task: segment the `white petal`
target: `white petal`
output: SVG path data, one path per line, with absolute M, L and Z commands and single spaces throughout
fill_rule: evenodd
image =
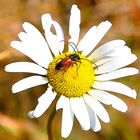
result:
M 79 38 L 80 27 L 81 17 L 79 7 L 78 9 L 77 5 L 73 5 L 71 11 L 70 19 L 69 24 L 69 34 L 71 38 L 70 37 L 69 42 L 73 42 L 76 46 Z M 69 46 L 70 52 L 72 48 Z
M 137 59 L 136 55 L 132 54 L 131 55 L 125 56 L 126 55 L 123 56 L 115 57 L 111 60 L 104 64 L 98 67 L 98 69 L 96 69 L 95 73 L 97 74 L 101 74 L 113 71 L 128 65 L 132 63 Z
M 62 128 L 61 133 L 62 137 L 67 138 L 69 135 L 72 129 L 73 125 L 74 115 L 71 109 L 70 103 L 69 106 L 64 108 L 63 107 L 62 120 Z
M 28 35 L 24 32 L 20 32 L 18 35 L 19 39 L 23 42 L 27 40 L 28 39 Z
M 31 76 L 27 78 L 25 78 L 15 83 L 12 87 L 12 92 L 15 93 L 19 92 L 32 87 L 45 84 L 47 83 L 47 79 L 41 76 Z
M 104 58 L 102 59 L 101 59 L 98 61 L 94 63 L 98 66 L 99 66 L 104 64 L 112 59 L 113 58 Z
M 127 68 L 123 68 L 109 73 L 105 74 L 103 74 L 98 76 L 97 75 L 95 79 L 98 81 L 102 81 L 111 80 L 119 78 L 128 76 L 138 74 L 139 73 L 138 69 L 129 67 Z
M 23 42 L 17 41 L 12 41 L 11 44 L 11 46 L 19 51 L 27 56 L 33 60 L 34 58 L 34 53 L 38 51 L 32 52 L 32 48 L 28 47 L 28 49 L 26 45 L 24 45 L 25 43 L 23 45 Z M 36 60 L 36 57 L 34 61 L 35 61 L 35 62 L 39 60 Z M 30 42 L 29 44 L 31 44 Z M 28 46 L 29 46 L 29 45 L 28 44 Z
M 127 46 L 119 46 L 121 47 L 117 47 L 111 50 L 104 55 L 110 57 L 119 56 L 130 55 L 131 53 L 131 49 Z
M 41 20 L 42 22 L 42 26 L 44 30 L 46 30 L 50 29 L 52 25 L 51 26 L 52 22 L 52 19 L 50 14 L 45 14 L 43 16 L 42 14 Z
M 52 56 L 49 49 L 47 44 L 43 36 L 42 35 L 32 24 L 25 22 L 23 25 L 23 27 L 27 34 L 28 39 L 25 41 L 23 43 L 24 48 L 22 49 L 26 49 L 26 51 L 25 55 L 26 55 L 32 59 L 40 65 L 44 67 L 47 67 L 51 60 L 52 60 Z M 20 48 L 19 47 L 21 47 L 21 46 L 19 46 L 18 49 L 20 52 Z
M 96 114 L 95 115 L 95 126 L 93 127 L 92 125 L 91 127 L 94 132 L 97 132 L 101 130 L 101 125 L 98 118 Z
M 110 28 L 112 25 L 109 21 L 107 21 L 100 23 L 98 26 L 94 26 L 90 29 L 89 30 L 87 33 L 80 42 L 78 46 L 78 48 L 81 52 L 82 50 L 84 55 L 88 55 L 96 46 L 99 42 L 104 36 Z
M 90 121 L 91 129 L 95 132 L 99 131 L 100 129 L 101 131 L 101 126 L 98 118 L 94 111 L 87 105 L 88 113 L 89 113 Z
M 64 45 L 64 41 L 62 40 L 64 40 L 64 36 L 63 31 L 59 24 L 57 22 L 53 21 L 50 15 L 51 14 L 44 14 L 42 17 L 42 25 L 45 32 L 45 36 L 48 43 L 50 47 L 50 48 L 55 56 L 59 54 L 59 52 L 62 52 L 63 50 Z M 51 29 L 52 25 L 54 27 L 55 31 L 56 34 L 52 33 Z
M 104 107 L 100 104 L 101 103 L 97 101 L 97 100 L 86 94 L 84 96 L 85 103 L 86 102 L 89 106 L 95 113 L 96 114 L 97 114 L 100 119 L 106 123 L 108 123 L 110 120 L 109 116 L 107 112 Z
M 89 130 L 90 128 L 90 121 L 88 112 L 86 106 L 82 97 L 77 97 L 75 98 L 70 98 L 70 101 L 71 107 L 75 115 L 81 126 L 84 130 Z
M 57 44 L 58 46 L 57 47 L 59 48 L 59 52 L 62 52 L 64 48 L 64 40 L 63 42 L 64 38 L 64 34 L 63 31 L 61 27 L 57 22 L 53 21 L 52 23 L 56 32 Z
M 34 26 L 29 23 L 24 23 L 23 26 L 24 30 L 28 33 L 21 32 L 20 34 L 19 32 L 19 38 L 20 38 L 22 42 L 18 41 L 13 41 L 11 42 L 11 46 L 21 52 L 26 55 L 34 61 L 43 67 L 47 67 L 49 62 L 52 60 L 52 57 L 49 49 L 47 44 L 45 40 L 41 34 Z
M 56 95 L 56 93 L 53 93 L 51 88 L 48 88 L 46 92 L 40 97 L 42 99 L 37 101 L 39 102 L 34 111 L 29 113 L 29 117 L 33 117 L 32 116 L 36 118 L 40 117 L 48 108 L 51 104 L 54 99 L 55 99 Z
M 46 75 L 47 74 L 47 70 L 34 63 L 28 62 L 14 62 L 16 63 L 7 64 L 9 65 L 5 66 L 5 71 L 10 72 L 22 72 L 33 73 L 42 75 Z
M 56 106 L 56 110 L 57 110 L 61 108 L 63 109 L 62 118 L 62 126 L 61 133 L 62 137 L 66 138 L 67 137 L 68 137 L 72 129 L 73 125 L 74 114 L 73 113 L 70 105 L 70 101 L 69 98 L 65 97 L 66 96 L 61 96 L 57 102 Z
M 35 111 L 30 111 L 29 110 L 28 115 L 30 118 L 34 118 L 33 113 Z
M 74 114 L 73 113 L 70 105 L 70 101 L 69 98 L 62 96 L 61 96 L 57 103 L 57 108 L 56 106 L 57 110 L 59 108 L 63 108 L 62 117 L 62 126 L 61 133 L 62 137 L 66 138 L 67 137 L 68 137 L 72 129 L 73 125 Z
M 87 55 L 90 51 L 94 49 L 95 45 L 94 47 L 93 41 L 94 41 L 93 37 L 97 35 L 97 28 L 98 27 L 94 26 L 93 27 L 88 30 L 88 31 L 79 43 L 77 47 L 79 51 L 82 51 L 84 55 Z
M 104 82 L 96 82 L 98 81 L 94 82 L 93 87 L 96 89 L 105 90 L 119 93 L 133 98 L 136 98 L 136 92 L 137 91 L 133 90 L 127 86 L 119 82 L 108 81 Z
M 44 53 L 42 53 L 42 49 L 37 48 L 32 42 L 24 42 L 24 43 L 17 41 L 12 41 L 11 44 L 12 47 L 24 54 L 30 58 L 35 62 L 41 66 L 45 68 L 46 68 L 52 59 L 52 56 L 48 57 L 49 55 L 47 57 L 47 54 L 45 54 L 46 49 L 45 51 L 44 49 Z M 33 45 L 32 47 L 34 46 L 34 49 L 30 47 L 32 45 Z
M 89 57 L 94 59 L 97 60 L 98 60 L 104 57 L 106 54 L 107 53 L 111 50 L 117 47 L 119 47 L 125 45 L 125 41 L 121 40 L 113 40 L 111 41 L 106 43 L 95 50 Z
M 60 97 L 57 102 L 56 106 L 56 110 L 61 109 L 65 107 L 65 103 L 66 105 L 68 101 L 68 98 L 64 96 L 60 96 Z
M 104 91 L 98 90 L 92 90 L 88 93 L 91 95 L 96 98 L 101 102 L 108 105 L 112 105 L 112 107 L 122 112 L 126 112 L 128 108 L 126 104 L 124 103 L 126 102 L 124 102 L 119 98 Z

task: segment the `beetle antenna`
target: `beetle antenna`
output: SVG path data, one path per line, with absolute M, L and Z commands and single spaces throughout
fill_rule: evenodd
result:
M 74 47 L 73 48 L 72 42 L 68 42 L 68 41 L 63 40 L 59 42 L 64 42 L 71 46 L 74 51 L 75 53 L 76 51 Z M 73 42 L 73 44 L 74 44 L 74 43 Z
M 81 58 L 79 59 L 85 60 L 92 63 L 93 64 L 94 64 L 96 69 L 98 70 L 98 67 L 95 62 L 93 62 L 87 59 Z
M 75 48 L 78 53 L 78 49 L 77 46 L 72 42 L 68 42 L 71 44 L 75 47 Z

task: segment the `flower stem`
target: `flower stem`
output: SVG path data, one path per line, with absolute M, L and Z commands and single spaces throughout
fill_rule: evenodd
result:
M 48 119 L 47 130 L 48 136 L 48 140 L 53 140 L 52 127 L 53 120 L 55 116 L 56 112 L 55 108 L 53 108 Z

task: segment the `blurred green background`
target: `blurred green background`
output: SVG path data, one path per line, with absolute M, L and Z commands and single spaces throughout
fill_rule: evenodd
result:
M 40 18 L 42 14 L 47 13 L 51 13 L 52 17 L 62 26 L 66 36 L 64 37 L 68 38 L 68 26 L 70 11 L 72 4 L 77 4 L 81 11 L 82 18 L 81 19 L 81 38 L 91 26 L 96 25 L 105 20 L 108 20 L 113 23 L 113 27 L 111 29 L 103 39 L 100 43 L 101 44 L 114 39 L 124 39 L 127 43 L 127 44 L 138 57 L 139 59 L 140 55 L 140 0 L 10 0 L 0 0 L 0 140 L 47 140 L 47 136 L 46 127 L 49 114 L 50 114 L 51 108 L 38 119 L 28 119 L 27 112 L 31 110 L 36 106 L 38 97 L 45 91 L 45 87 L 43 86 L 36 87 L 22 92 L 19 94 L 11 94 L 11 86 L 17 81 L 25 77 L 29 76 L 29 74 L 15 73 L 6 73 L 4 70 L 4 66 L 12 62 L 20 61 L 31 60 L 22 54 L 15 50 L 10 47 L 10 41 L 18 39 L 17 35 L 22 29 L 21 25 L 25 21 L 32 23 L 42 31 L 41 23 Z M 73 130 L 67 140 L 78 140 L 76 139 L 85 140 L 89 139 L 100 140 L 140 140 L 140 95 L 139 97 L 140 88 L 139 84 L 140 80 L 139 75 L 133 76 L 120 79 L 118 80 L 122 82 L 133 88 L 137 91 L 138 95 L 136 100 L 130 98 L 125 96 L 120 96 L 128 105 L 129 109 L 125 114 L 115 110 L 110 106 L 105 106 L 110 115 L 111 121 L 109 124 L 101 123 L 102 127 L 101 131 L 96 133 L 91 131 L 82 131 L 76 119 L 75 118 Z M 53 132 L 55 140 L 61 140 L 61 111 L 59 111 L 55 117 L 53 124 Z M 131 65 L 140 69 L 140 59 Z

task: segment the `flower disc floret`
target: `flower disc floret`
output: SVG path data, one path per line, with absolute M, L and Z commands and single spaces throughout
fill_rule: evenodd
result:
M 53 90 L 59 94 L 59 95 L 63 95 L 70 98 L 71 97 L 79 97 L 88 92 L 91 88 L 94 82 L 94 65 L 84 56 L 80 54 L 77 55 L 80 57 L 80 60 L 74 63 L 67 68 L 67 62 L 62 63 L 64 64 L 62 68 L 59 70 L 56 69 L 56 65 L 65 59 L 65 57 L 69 57 L 71 55 L 76 53 L 67 52 L 59 55 L 55 58 L 53 60 L 49 65 L 48 70 L 47 77 L 50 84 L 53 88 Z

